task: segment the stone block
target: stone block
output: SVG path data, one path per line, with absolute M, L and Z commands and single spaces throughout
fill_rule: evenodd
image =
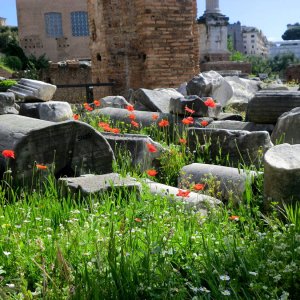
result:
M 264 194 L 265 208 L 269 209 L 272 202 L 278 202 L 279 205 L 288 204 L 295 204 L 296 201 L 300 201 L 300 145 L 281 144 L 274 147 L 267 151 L 264 157 Z
M 220 199 L 227 201 L 231 199 L 236 203 L 241 202 L 243 198 L 247 185 L 250 189 L 253 181 L 253 180 L 257 175 L 257 173 L 252 171 L 247 172 L 240 169 L 222 166 L 205 164 L 198 163 L 195 163 L 185 166 L 181 169 L 180 174 L 178 181 L 178 186 L 183 187 L 189 185 L 191 186 L 198 183 L 206 185 L 209 189 L 209 184 L 213 180 L 213 187 L 217 194 L 221 194 Z M 206 187 L 204 187 L 204 194 L 205 192 Z
M 159 183 L 147 179 L 143 181 L 148 187 L 151 194 L 158 195 L 165 197 L 171 201 L 179 201 L 185 204 L 187 209 L 192 209 L 197 211 L 204 216 L 206 216 L 209 210 L 213 209 L 222 204 L 222 202 L 216 198 L 201 194 L 193 192 L 189 193 L 188 197 L 177 196 L 179 189 L 175 187 L 170 186 Z
M 20 99 L 26 102 L 31 102 L 32 100 L 39 101 L 48 101 L 52 99 L 54 94 L 56 90 L 56 86 L 51 84 L 36 80 L 22 78 L 17 84 L 13 86 L 7 91 L 12 92 L 15 94 L 16 98 Z
M 231 130 L 207 128 L 188 128 L 188 143 L 191 151 L 198 151 L 203 154 L 209 155 L 209 159 L 212 161 L 220 160 L 224 163 L 228 158 L 230 166 L 237 167 L 243 165 L 260 167 L 262 155 L 266 151 L 273 146 L 268 132 L 264 131 L 257 131 L 251 132 L 243 130 Z
M 46 102 L 24 103 L 20 104 L 20 113 L 18 114 L 25 116 L 53 122 L 59 122 L 69 120 L 73 118 L 73 112 L 71 107 L 68 102 L 54 101 L 50 101 Z
M 249 101 L 247 109 L 246 117 L 246 121 L 264 124 L 276 124 L 277 120 L 282 114 L 300 106 L 300 91 L 261 91 L 256 93 L 254 97 Z
M 103 174 L 112 172 L 112 167 L 114 159 L 114 154 L 107 140 L 97 131 L 92 127 L 85 123 L 76 121 L 68 121 L 56 123 L 17 115 L 10 115 L 0 115 L 0 153 L 6 149 L 15 151 L 15 159 L 7 160 L 0 154 L 0 169 L 11 168 L 12 174 L 15 179 L 23 181 L 30 180 L 36 163 L 45 165 L 50 168 L 54 167 L 54 172 L 56 177 L 65 176 L 77 176 L 91 172 L 98 174 Z
M 274 130 L 271 136 L 272 141 L 274 144 L 283 143 L 296 144 L 300 144 L 300 130 L 299 132 L 300 124 L 300 107 L 297 107 L 288 112 L 282 114 L 278 119 Z
M 121 108 L 125 109 L 127 105 L 131 105 L 130 104 L 123 96 L 107 96 L 103 98 L 101 98 L 101 106 L 102 108 L 106 107 L 110 107 Z
M 138 194 L 140 193 L 141 189 L 141 184 L 133 178 L 128 176 L 124 177 L 117 173 L 107 173 L 109 174 L 98 175 L 90 174 L 86 174 L 79 177 L 69 177 L 59 178 L 58 182 L 62 188 L 63 193 L 65 194 L 69 193 L 74 194 L 88 195 L 89 194 L 101 193 L 114 190 L 119 191 L 120 189 L 128 192 L 133 191 Z
M 7 114 L 18 114 L 19 112 L 19 107 L 15 102 L 15 96 L 13 93 L 9 92 L 1 92 L 0 95 L 0 115 Z

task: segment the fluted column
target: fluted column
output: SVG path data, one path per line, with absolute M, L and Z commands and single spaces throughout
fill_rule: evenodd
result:
M 220 13 L 219 4 L 219 0 L 206 0 L 206 7 L 205 14 L 210 13 Z

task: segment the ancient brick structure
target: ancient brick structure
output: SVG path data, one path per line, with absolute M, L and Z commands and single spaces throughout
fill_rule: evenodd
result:
M 128 89 L 170 87 L 176 87 L 181 83 L 188 80 L 198 73 L 199 51 L 198 35 L 196 25 L 196 0 L 88 0 L 88 10 L 90 22 L 92 66 L 92 76 L 94 82 L 103 82 L 116 81 L 116 86 L 112 88 L 101 89 L 101 96 L 112 94 L 126 94 Z
M 291 81 L 293 80 L 298 82 L 299 84 L 300 82 L 300 64 L 295 64 L 297 65 L 292 65 L 288 67 L 287 67 L 286 71 L 285 76 L 286 81 Z

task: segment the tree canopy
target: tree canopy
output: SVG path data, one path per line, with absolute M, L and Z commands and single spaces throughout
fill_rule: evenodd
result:
M 282 39 L 285 40 L 300 40 L 300 26 L 298 27 L 291 28 L 286 30 L 282 36 Z

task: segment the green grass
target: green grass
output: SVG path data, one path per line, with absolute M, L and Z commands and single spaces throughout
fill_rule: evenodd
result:
M 196 212 L 184 208 L 183 204 L 177 202 L 171 203 L 167 199 L 150 194 L 145 187 L 140 197 L 134 192 L 121 192 L 117 190 L 85 197 L 62 196 L 51 171 L 47 171 L 47 180 L 37 188 L 19 188 L 9 185 L 9 178 L 5 178 L 0 186 L 0 299 L 205 299 L 296 299 L 300 292 L 300 206 L 285 207 L 282 214 L 276 210 L 267 214 L 261 213 L 263 180 L 258 181 L 256 194 L 248 189 L 238 208 L 231 203 L 210 212 L 205 218 Z M 172 159 L 167 156 L 161 158 L 160 181 L 173 184 L 181 166 L 196 159 L 184 145 L 176 144 L 175 140 L 167 147 Z M 140 178 L 146 175 L 130 169 L 130 164 L 119 158 L 116 168 L 122 173 L 130 173 Z M 231 220 L 230 216 L 238 216 L 238 220 Z M 97 128 L 97 121 L 91 122 Z

